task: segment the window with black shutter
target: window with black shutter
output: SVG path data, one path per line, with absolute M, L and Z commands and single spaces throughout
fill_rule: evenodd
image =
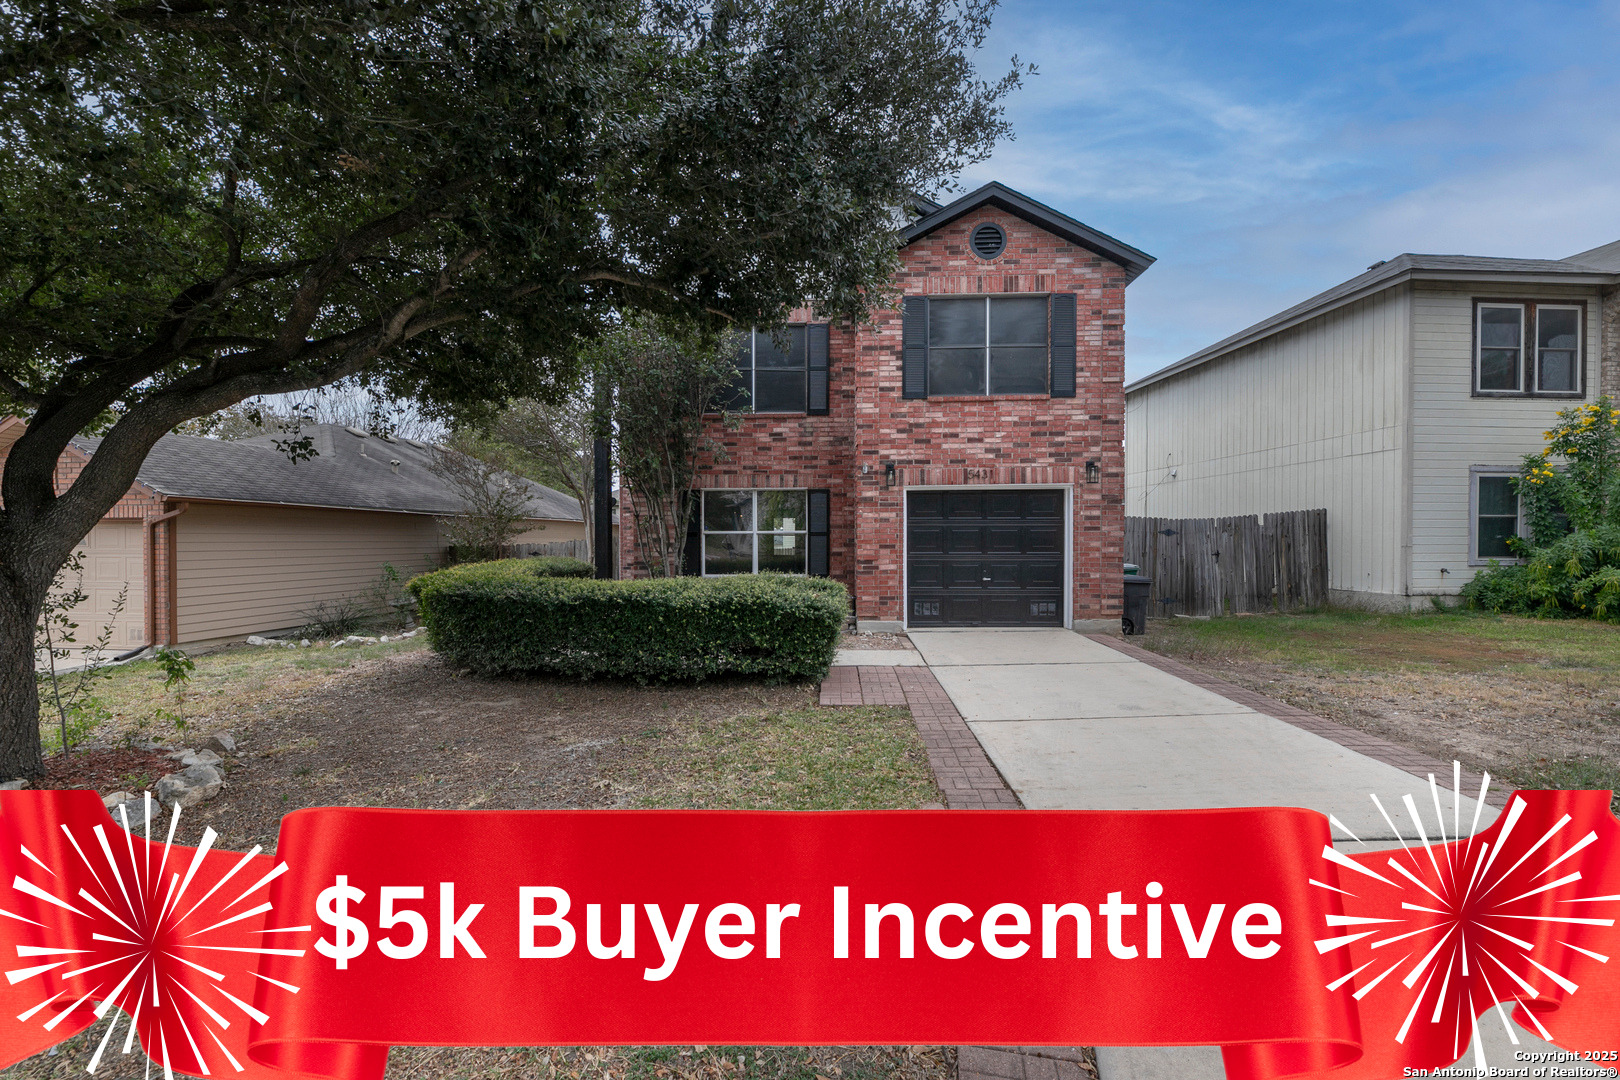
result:
M 828 357 L 829 326 L 824 324 L 794 324 L 777 331 L 756 330 L 739 333 L 734 359 L 738 373 L 717 399 L 717 409 L 740 412 L 828 414 Z
M 1049 298 L 1045 296 L 907 297 L 903 312 L 903 396 L 910 398 L 1048 393 L 1053 342 L 1049 330 Z

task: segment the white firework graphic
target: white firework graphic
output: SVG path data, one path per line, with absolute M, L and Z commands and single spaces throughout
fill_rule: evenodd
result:
M 1325 987 L 1331 992 L 1346 992 L 1359 1002 L 1376 992 L 1413 995 L 1394 1041 L 1405 1044 L 1416 1022 L 1438 1025 L 1430 1034 L 1449 1034 L 1454 1062 L 1472 1041 L 1476 1068 L 1486 1068 L 1477 1017 L 1493 1007 L 1513 1045 L 1520 1044 L 1504 1005 L 1514 1001 L 1548 1043 L 1555 1037 L 1526 1004 L 1551 992 L 1552 986 L 1573 995 L 1578 985 L 1556 970 L 1562 958 L 1551 955 L 1565 949 L 1604 964 L 1610 957 L 1563 939 L 1581 936 L 1583 927 L 1614 927 L 1615 919 L 1591 916 L 1591 905 L 1620 902 L 1620 895 L 1580 896 L 1582 873 L 1564 864 L 1599 839 L 1595 830 L 1577 839 L 1563 832 L 1573 819 L 1566 813 L 1531 842 L 1531 831 L 1517 830 L 1528 804 L 1516 794 L 1504 814 L 1494 843 L 1476 838 L 1491 778 L 1484 774 L 1466 836 L 1461 827 L 1461 765 L 1454 761 L 1449 834 L 1439 785 L 1432 773 L 1427 779 L 1435 817 L 1429 826 L 1411 793 L 1403 797 L 1411 841 L 1375 794 L 1370 797 L 1401 845 L 1384 860 L 1389 876 L 1373 868 L 1377 858 L 1356 860 L 1326 846 L 1321 857 L 1341 869 L 1340 888 L 1312 878 L 1310 884 L 1361 902 L 1344 905 L 1370 914 L 1325 915 L 1329 935 L 1314 942 L 1321 955 L 1372 938 L 1352 951 L 1371 958 Z M 1331 814 L 1330 824 L 1366 849 L 1366 844 Z M 1548 880 L 1562 866 L 1567 872 Z
M 218 835 L 208 827 L 183 874 L 168 863 L 181 811 L 175 806 L 161 850 L 152 844 L 153 800 L 149 791 L 144 796 L 145 840 L 138 855 L 125 804 L 120 807 L 125 845 L 109 840 L 106 825 L 95 825 L 92 838 L 76 836 L 67 823 L 59 826 L 96 889 L 81 887 L 68 896 L 74 881 L 85 880 L 77 866 L 54 869 L 23 845 L 20 853 L 44 874 L 38 885 L 17 874 L 11 889 L 62 911 L 74 948 L 50 944 L 16 946 L 18 958 L 42 962 L 4 972 L 12 986 L 33 979 L 64 986 L 15 1018 L 26 1025 L 37 1018 L 49 1032 L 89 1001 L 98 1020 L 112 1014 L 86 1069 L 95 1073 L 124 1015 L 129 1018 L 121 1053 L 131 1054 L 138 1030 L 148 1055 L 147 1076 L 156 1056 L 167 1080 L 172 1080 L 174 1057 L 183 1069 L 211 1076 L 210 1065 L 245 1071 L 220 1035 L 245 1016 L 263 1025 L 270 1017 L 249 1002 L 256 979 L 296 994 L 300 988 L 256 972 L 254 955 L 304 956 L 305 949 L 222 942 L 243 940 L 240 923 L 271 911 L 271 902 L 240 907 L 289 869 L 284 861 L 234 895 L 227 885 L 263 851 L 256 845 L 195 901 L 188 903 L 188 892 Z M 0 916 L 42 928 L 34 937 L 48 942 L 57 928 L 2 908 Z M 310 925 L 259 929 L 253 935 L 277 935 L 311 931 Z M 226 989 L 227 975 L 215 967 L 237 967 L 229 981 L 240 993 Z M 53 1014 L 46 1010 L 64 1000 L 72 1002 Z

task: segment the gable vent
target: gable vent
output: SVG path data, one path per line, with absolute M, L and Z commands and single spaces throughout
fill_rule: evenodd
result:
M 988 260 L 996 258 L 1003 252 L 1006 241 L 1004 232 L 997 224 L 986 222 L 976 226 L 971 235 L 971 245 L 976 255 L 982 259 Z

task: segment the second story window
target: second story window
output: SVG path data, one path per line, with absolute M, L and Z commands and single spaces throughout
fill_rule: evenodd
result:
M 1478 301 L 1475 306 L 1474 392 L 1478 395 L 1536 395 L 1580 396 L 1584 393 L 1582 331 L 1585 307 L 1581 304 L 1527 301 Z
M 928 385 L 931 396 L 975 396 L 1005 394 L 1043 394 L 1047 393 L 1048 343 L 1048 300 L 1044 295 L 930 300 L 928 307 Z
M 1077 363 L 1077 293 L 1041 295 L 1011 294 L 974 297 L 906 296 L 901 305 L 900 394 L 905 399 L 999 395 L 1048 395 L 1053 398 L 1075 398 L 1078 375 L 1085 371 Z
M 738 373 L 732 383 L 720 396 L 719 407 L 736 412 L 826 414 L 828 407 L 828 326 L 823 324 L 791 325 L 774 332 L 761 329 L 742 332 L 734 359 Z

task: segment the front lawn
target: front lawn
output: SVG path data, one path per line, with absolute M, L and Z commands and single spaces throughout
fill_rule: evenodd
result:
M 742 678 L 658 687 L 552 678 L 484 679 L 457 671 L 416 640 L 352 649 L 234 648 L 199 657 L 187 701 L 188 736 L 149 721 L 157 708 L 174 708 L 155 664 L 118 668 L 99 691 L 115 718 L 91 738 L 115 743 L 142 731 L 194 746 L 208 732 L 229 731 L 241 744 L 221 796 L 185 813 L 177 840 L 195 845 L 205 824 L 218 831 L 220 848 L 244 851 L 258 842 L 273 852 L 281 815 L 304 806 L 357 805 L 459 809 L 641 808 L 830 809 L 918 808 L 941 801 L 917 730 L 906 708 L 822 708 L 812 685 L 770 685 Z M 948 1080 L 954 1069 L 953 1048 L 859 1047 L 394 1048 L 388 1076 L 517 1080 Z M 4 1071 L 7 1078 L 38 1080 L 82 1075 L 100 1027 Z M 137 1057 L 109 1054 L 96 1076 L 131 1080 L 146 1075 Z
M 1378 614 L 1355 612 L 1150 620 L 1145 647 L 1257 691 L 1447 760 L 1457 759 L 1474 768 L 1485 768 L 1520 787 L 1620 788 L 1620 627 L 1583 620 L 1544 620 L 1450 611 L 1416 614 Z

